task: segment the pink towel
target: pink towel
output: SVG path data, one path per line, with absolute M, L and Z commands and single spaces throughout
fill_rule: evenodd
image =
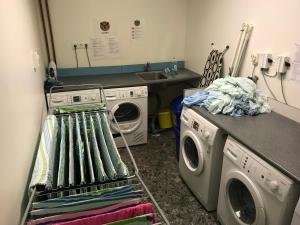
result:
M 42 223 L 46 223 L 59 221 L 70 220 L 82 217 L 86 217 L 91 216 L 103 214 L 121 209 L 123 208 L 137 205 L 141 203 L 141 199 L 134 199 L 132 200 L 103 208 L 85 211 L 74 213 L 69 213 L 58 215 L 46 217 L 40 219 L 32 220 L 27 223 L 29 225 L 37 225 Z
M 147 204 L 142 204 L 132 207 L 127 208 L 110 213 L 108 213 L 100 215 L 75 220 L 67 222 L 57 223 L 53 225 L 103 225 L 109 223 L 127 219 L 147 214 L 154 213 L 152 204 L 150 203 L 145 203 Z M 155 223 L 155 219 L 153 216 L 153 223 Z

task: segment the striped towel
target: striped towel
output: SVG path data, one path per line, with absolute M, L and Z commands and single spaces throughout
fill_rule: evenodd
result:
M 75 213 L 68 213 L 46 217 L 44 217 L 40 219 L 35 220 L 31 220 L 26 224 L 31 225 L 38 225 L 38 224 L 42 225 L 53 224 L 54 222 L 58 223 L 59 222 L 64 222 L 71 221 L 77 219 L 94 216 L 116 211 L 122 209 L 135 206 L 141 204 L 142 200 L 141 198 L 137 198 L 129 201 L 122 202 L 118 204 L 113 205 L 98 209 L 83 211 Z
M 55 150 L 57 139 L 58 126 L 57 119 L 54 115 L 49 115 L 44 123 L 37 154 L 37 156 L 30 184 L 30 188 L 37 186 L 41 186 L 44 190 L 44 188 L 48 189 L 52 188 L 53 182 L 53 172 L 54 164 Z
M 91 115 L 89 118 L 90 119 L 90 123 L 91 131 L 90 133 L 92 142 L 93 156 L 95 168 L 95 175 L 98 181 L 102 182 L 108 180 L 108 178 L 106 172 L 105 172 L 99 149 L 98 142 L 97 144 L 97 139 L 94 122 L 94 121 Z
M 99 113 L 97 113 L 95 118 L 95 122 L 97 135 L 99 141 L 100 151 L 101 157 L 103 157 L 103 162 L 107 176 L 112 180 L 114 180 L 118 178 L 118 175 L 115 169 L 108 150 L 104 134 L 104 131 L 102 127 L 101 117 L 100 117 Z
M 127 167 L 122 160 L 119 153 L 109 126 L 107 115 L 104 111 L 100 116 L 101 116 L 101 120 L 102 124 L 103 132 L 108 151 L 109 151 L 110 157 L 114 166 L 115 169 L 118 175 L 118 177 L 123 178 L 129 176 L 129 172 Z

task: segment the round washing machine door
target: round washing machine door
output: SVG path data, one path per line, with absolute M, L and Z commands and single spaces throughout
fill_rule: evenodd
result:
M 125 134 L 131 133 L 138 129 L 142 122 L 141 109 L 139 105 L 133 102 L 132 102 L 126 101 L 128 102 L 120 102 L 113 106 L 111 110 L 112 113 L 115 117 L 120 127 L 121 131 Z M 120 131 L 117 125 L 113 119 L 111 125 L 111 126 L 114 131 L 118 132 Z
M 204 150 L 204 146 L 202 142 L 193 132 L 188 130 L 183 135 L 181 149 L 184 163 L 191 173 L 198 175 L 203 171 L 204 167 L 204 156 L 203 154 Z
M 266 219 L 263 201 L 259 192 L 252 181 L 246 176 L 242 173 L 237 171 L 236 172 L 232 172 L 227 176 L 226 183 L 225 187 L 226 187 L 225 193 L 226 193 L 225 200 L 229 210 L 234 218 L 239 224 L 244 225 L 266 225 Z

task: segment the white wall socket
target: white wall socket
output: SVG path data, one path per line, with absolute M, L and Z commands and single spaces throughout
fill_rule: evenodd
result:
M 258 64 L 258 58 L 259 60 L 258 54 L 253 53 L 252 55 L 251 53 L 251 61 L 253 66 L 257 66 Z
M 266 70 L 268 70 L 270 67 L 273 61 L 272 54 L 261 54 L 262 57 L 261 64 L 260 68 Z
M 290 65 L 290 58 L 286 56 L 279 56 L 278 59 L 278 65 L 277 72 L 281 74 L 285 74 L 287 71 Z
M 77 45 L 77 49 L 85 49 L 85 45 L 88 43 L 82 42 L 77 42 L 72 44 L 72 48 L 74 48 L 75 45 Z

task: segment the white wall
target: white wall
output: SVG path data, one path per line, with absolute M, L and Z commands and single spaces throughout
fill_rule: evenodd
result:
M 247 76 L 251 74 L 252 68 L 250 57 L 251 53 L 266 53 L 270 52 L 276 55 L 286 54 L 292 57 L 294 53 L 294 44 L 300 41 L 300 29 L 299 24 L 300 16 L 299 12 L 300 6 L 300 0 L 278 0 L 274 1 L 270 0 L 263 0 L 265 1 L 255 0 L 250 1 L 244 0 L 189 0 L 188 4 L 187 21 L 186 58 L 186 67 L 196 72 L 202 73 L 208 55 L 210 51 L 210 43 L 214 42 L 219 49 L 223 49 L 226 45 L 230 45 L 230 49 L 225 56 L 225 70 L 228 74 L 228 67 L 231 62 L 240 32 L 239 31 L 243 22 L 252 23 L 255 27 L 248 47 L 248 51 L 241 72 L 242 75 Z M 300 93 L 300 82 L 295 81 L 285 80 L 284 85 L 287 100 L 290 105 L 300 108 L 300 103 L 299 99 Z M 282 100 L 280 85 L 280 80 L 267 78 L 277 97 Z M 265 90 L 269 95 L 260 72 L 257 68 L 256 75 L 259 75 L 258 87 Z
M 0 165 L 0 176 L 1 180 L 0 191 L 0 225 L 11 225 L 18 224 L 20 216 L 21 207 L 24 191 L 27 187 L 27 179 L 37 141 L 42 115 L 42 109 L 45 105 L 43 95 L 44 66 L 41 58 L 41 67 L 34 73 L 32 66 L 32 59 L 31 55 L 32 51 L 37 51 L 41 55 L 45 54 L 41 51 L 40 36 L 37 21 L 37 8 L 34 0 L 12 0 L 8 1 L 0 1 L 0 26 L 1 30 L 0 55 L 0 72 L 1 76 L 0 89 L 1 103 L 0 122 L 1 126 L 0 135 L 1 150 Z
M 130 64 L 142 64 L 148 61 L 153 62 L 158 62 L 169 61 L 174 57 L 178 60 L 184 60 L 186 21 L 186 8 L 187 0 L 113 0 L 109 1 L 101 0 L 49 0 L 57 58 L 58 67 L 64 68 L 71 67 L 76 67 L 76 63 L 72 46 L 76 42 L 89 42 L 91 38 L 95 37 L 94 26 L 95 19 L 106 19 L 111 20 L 120 41 L 121 57 L 118 59 L 112 59 L 100 60 L 92 62 L 93 66 L 123 65 Z M 132 18 L 145 19 L 145 38 L 138 41 L 131 41 L 131 30 L 130 19 Z M 79 51 L 79 61 L 80 66 L 88 66 L 85 51 Z

